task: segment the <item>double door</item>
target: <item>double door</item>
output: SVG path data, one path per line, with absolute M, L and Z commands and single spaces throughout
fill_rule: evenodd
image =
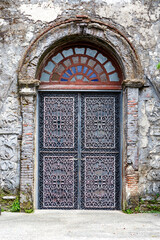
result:
M 68 93 L 40 92 L 39 97 L 39 208 L 48 209 L 120 209 L 120 93 L 101 92 L 87 93 Z

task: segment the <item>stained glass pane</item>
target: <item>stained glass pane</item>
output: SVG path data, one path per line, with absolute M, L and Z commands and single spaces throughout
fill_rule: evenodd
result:
M 71 82 L 75 82 L 76 80 L 74 76 L 71 80 Z
M 62 78 L 61 77 L 61 81 L 63 81 L 67 82 L 69 80 Z
M 102 65 L 106 60 L 107 62 L 107 58 L 100 53 L 99 53 L 97 57 L 96 58 Z
M 99 81 L 97 80 L 99 79 L 93 79 L 90 81 L 95 82 Z
M 74 67 L 72 67 L 72 70 L 75 75 L 76 72 L 76 68 Z
M 60 73 L 64 71 L 65 69 L 63 65 L 61 64 L 57 67 L 56 72 L 59 73 Z
M 88 82 L 89 81 L 85 76 L 83 80 L 84 82 Z
M 93 74 L 88 78 L 92 78 L 97 77 L 95 73 Z
M 87 76 L 91 74 L 93 71 L 90 69 L 87 74 Z
M 49 82 L 50 76 L 50 75 L 44 72 L 43 72 L 41 76 L 40 81 Z
M 74 64 L 78 63 L 79 61 L 78 62 L 78 57 L 73 57 L 72 59 Z
M 88 69 L 89 68 L 85 67 L 84 66 L 83 73 L 87 73 L 86 72 Z
M 81 57 L 81 63 L 85 64 L 88 58 L 86 57 Z
M 73 75 L 70 69 L 68 69 L 67 72 L 68 74 Z
M 77 77 L 76 75 L 77 79 L 82 79 L 83 75 L 77 75 Z
M 70 77 L 65 73 L 64 72 L 63 77 L 68 78 Z
M 81 72 L 82 70 L 82 66 L 77 66 L 78 72 Z
M 107 80 L 106 74 L 102 74 L 100 77 L 100 78 L 102 82 L 106 82 Z
M 94 67 L 94 66 L 96 62 L 94 60 L 90 59 L 88 63 L 88 64 L 90 67 Z
M 73 51 L 70 47 L 70 49 L 62 51 L 62 52 L 65 58 L 66 57 L 73 55 Z
M 57 73 L 53 73 L 53 75 L 51 81 L 52 81 L 55 82 L 53 81 L 58 81 L 60 77 Z
M 67 60 L 62 63 L 64 63 L 66 67 L 68 67 L 72 64 L 71 63 L 70 59 L 67 59 Z
M 95 56 L 97 52 L 97 50 L 93 50 L 89 48 L 87 48 L 86 55 L 88 55 L 92 57 L 96 57 Z
M 118 74 L 116 73 L 114 73 L 110 75 L 109 76 L 110 81 L 113 81 L 118 82 L 119 80 Z
M 85 48 L 75 48 L 75 53 L 78 54 L 84 54 L 85 50 Z
M 104 66 L 106 70 L 108 73 L 114 71 L 115 69 L 112 64 L 111 62 L 107 62 Z
M 50 61 L 49 61 L 47 65 L 44 69 L 49 72 L 52 72 L 55 66 L 55 64 Z
M 59 63 L 63 58 L 63 57 L 59 52 L 57 55 L 52 58 L 52 59 L 55 63 Z
M 95 69 L 96 72 L 100 74 L 100 72 L 101 74 L 103 70 L 102 67 L 98 64 L 97 64 L 94 69 Z

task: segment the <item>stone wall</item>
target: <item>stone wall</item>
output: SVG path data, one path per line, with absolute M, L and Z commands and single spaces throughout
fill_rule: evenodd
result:
M 140 157 L 139 161 L 140 161 L 139 169 L 140 179 L 139 178 L 140 191 L 142 198 L 148 200 L 152 200 L 156 194 L 160 194 L 160 106 L 158 97 L 156 97 L 154 92 L 151 87 L 146 87 L 141 90 L 140 96 L 139 109 L 139 139 Z
M 1 90 L 0 95 L 0 164 L 2 173 L 1 180 L 1 188 L 7 194 L 18 195 L 20 178 L 20 149 L 22 130 L 22 116 L 17 81 L 17 72 L 21 59 L 29 45 L 44 28 L 58 21 L 75 17 L 75 15 L 82 16 L 88 16 L 117 26 L 121 31 L 129 40 L 135 49 L 140 59 L 144 74 L 144 78 L 146 81 L 145 86 L 139 91 L 138 102 L 138 117 L 139 139 L 137 139 L 139 148 L 138 170 L 139 178 L 139 195 L 148 200 L 154 197 L 160 190 L 160 107 L 158 95 L 160 90 L 160 72 L 155 69 L 160 57 L 159 14 L 160 4 L 158 0 L 74 0 L 70 1 L 66 0 L 22 0 L 15 1 L 11 0 L 1 0 L 0 5 L 0 83 Z M 131 160 L 127 166 L 129 171 L 135 167 Z M 116 47 L 124 51 L 122 45 Z M 111 35 L 109 41 L 113 40 Z M 146 75 L 149 80 L 146 80 Z M 136 174 L 135 179 L 138 179 Z

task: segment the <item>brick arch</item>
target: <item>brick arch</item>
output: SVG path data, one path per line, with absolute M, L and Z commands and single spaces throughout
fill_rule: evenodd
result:
M 143 74 L 139 58 L 133 46 L 124 34 L 113 24 L 111 25 L 98 20 L 80 17 L 76 17 L 72 19 L 68 19 L 62 22 L 57 22 L 51 25 L 40 33 L 30 45 L 21 60 L 18 71 L 19 93 L 21 97 L 22 115 L 23 124 L 22 131 L 21 158 L 20 200 L 21 202 L 21 209 L 29 209 L 34 207 L 35 190 L 34 181 L 36 146 L 35 122 L 36 106 L 37 87 L 39 87 L 40 72 L 42 68 L 43 63 L 46 62 L 53 50 L 58 50 L 59 47 L 63 47 L 68 42 L 71 44 L 79 41 L 98 46 L 106 52 L 110 53 L 117 62 L 122 74 L 124 95 L 123 99 L 124 105 L 123 111 L 124 119 L 124 129 L 122 141 L 123 143 L 123 183 L 123 205 L 126 201 L 129 205 L 134 200 L 138 198 L 138 180 L 136 181 L 133 192 L 132 184 L 128 184 L 129 178 L 134 180 L 134 176 L 138 176 L 138 102 L 139 87 L 143 86 L 144 82 L 142 78 Z M 132 173 L 126 169 L 132 168 Z
M 19 65 L 18 76 L 19 81 L 25 77 L 27 79 L 36 77 L 37 67 L 44 56 L 48 52 L 55 47 L 63 45 L 64 41 L 73 41 L 74 38 L 80 39 L 87 40 L 91 42 L 95 42 L 99 44 L 99 46 L 104 46 L 108 48 L 112 53 L 119 61 L 122 66 L 126 79 L 133 79 L 142 77 L 142 70 L 139 58 L 134 47 L 128 39 L 116 26 L 98 20 L 86 18 L 79 18 L 68 19 L 62 22 L 58 22 L 50 26 L 42 31 L 34 40 L 30 45 L 22 57 Z

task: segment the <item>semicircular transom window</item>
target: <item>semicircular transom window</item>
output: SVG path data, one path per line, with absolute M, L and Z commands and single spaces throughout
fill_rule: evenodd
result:
M 91 47 L 77 46 L 73 46 L 75 47 L 66 48 L 54 54 L 48 59 L 43 68 L 40 75 L 41 86 L 43 89 L 43 85 L 46 88 L 50 86 L 50 88 L 54 87 L 58 88 L 59 85 L 62 85 L 65 89 L 65 86 L 74 86 L 82 89 L 86 86 L 91 88 L 96 85 L 98 89 L 121 89 L 121 74 L 119 68 L 116 63 L 103 53 Z

